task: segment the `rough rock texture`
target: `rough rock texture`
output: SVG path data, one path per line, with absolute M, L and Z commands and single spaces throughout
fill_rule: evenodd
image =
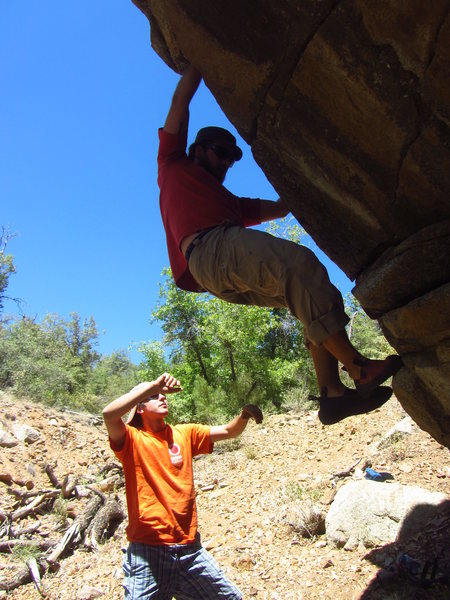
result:
M 443 514 L 448 514 L 450 501 L 445 494 L 428 491 L 416 486 L 407 486 L 396 483 L 382 483 L 371 481 L 362 480 L 350 482 L 339 489 L 326 517 L 326 529 L 327 541 L 329 545 L 350 550 L 362 545 L 367 548 L 393 543 L 401 532 L 413 527 L 418 531 L 430 520 L 430 516 L 439 511 Z
M 450 0 L 387 0 L 251 0 L 243 3 L 236 0 L 133 0 L 150 20 L 152 46 L 170 67 L 180 72 L 189 61 L 201 70 L 208 87 L 251 148 L 256 160 L 312 238 L 356 283 L 354 293 L 369 315 L 379 320 L 387 338 L 405 359 L 405 365 L 393 382 L 399 400 L 418 423 L 445 445 L 450 446 L 450 211 Z

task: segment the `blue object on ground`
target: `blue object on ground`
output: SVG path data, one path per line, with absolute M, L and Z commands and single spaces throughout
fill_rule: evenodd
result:
M 370 468 L 366 468 L 365 473 L 365 478 L 371 480 L 381 482 L 383 482 L 387 480 L 392 480 L 395 478 L 394 477 L 391 473 L 387 472 L 378 472 Z
M 421 565 L 419 561 L 411 557 L 406 554 L 401 554 L 398 558 L 397 562 L 399 569 L 404 571 L 411 575 L 416 576 L 418 575 L 419 569 Z

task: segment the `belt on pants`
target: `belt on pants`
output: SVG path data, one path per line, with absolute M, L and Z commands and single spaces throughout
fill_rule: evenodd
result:
M 199 232 L 197 236 L 192 240 L 186 250 L 185 255 L 186 262 L 188 262 L 191 254 L 195 246 L 198 242 L 201 239 L 208 233 L 217 227 L 217 224 L 216 226 L 210 227 L 203 230 Z

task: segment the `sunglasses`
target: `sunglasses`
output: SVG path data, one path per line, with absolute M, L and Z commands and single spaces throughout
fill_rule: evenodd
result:
M 158 400 L 159 395 L 153 395 L 149 397 L 148 397 L 139 403 L 141 405 L 142 405 L 150 401 L 154 400 Z
M 211 149 L 216 155 L 220 160 L 228 160 L 232 164 L 235 162 L 234 155 L 232 151 L 225 147 L 218 145 L 214 144 L 208 146 L 208 149 Z

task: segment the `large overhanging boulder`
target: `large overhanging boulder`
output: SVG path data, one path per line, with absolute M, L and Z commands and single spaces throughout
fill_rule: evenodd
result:
M 250 0 L 244 3 L 236 0 L 133 0 L 150 20 L 152 46 L 168 65 L 180 73 L 189 61 L 199 68 L 210 91 L 251 148 L 254 157 L 301 224 L 325 252 L 356 284 L 353 292 L 368 314 L 379 321 L 387 338 L 403 357 L 405 366 L 394 379 L 394 389 L 399 400 L 415 421 L 443 444 L 450 446 L 450 0 L 393 0 Z

